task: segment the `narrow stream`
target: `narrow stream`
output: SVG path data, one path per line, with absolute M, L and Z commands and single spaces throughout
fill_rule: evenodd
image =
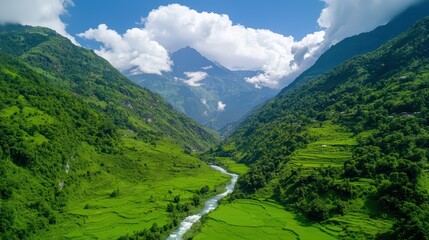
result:
M 238 174 L 233 174 L 228 172 L 224 169 L 218 166 L 210 165 L 212 168 L 217 170 L 224 174 L 226 174 L 232 177 L 230 184 L 225 187 L 226 191 L 206 201 L 203 209 L 198 213 L 194 215 L 189 216 L 184 220 L 180 224 L 177 230 L 175 230 L 166 240 L 181 240 L 184 234 L 191 229 L 192 225 L 198 221 L 202 216 L 212 211 L 217 208 L 219 200 L 223 198 L 229 194 L 233 192 L 235 186 L 238 178 Z

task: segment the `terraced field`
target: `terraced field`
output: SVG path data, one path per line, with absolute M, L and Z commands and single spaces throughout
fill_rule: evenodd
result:
M 357 145 L 356 139 L 352 133 L 347 132 L 340 126 L 329 123 L 325 123 L 320 127 L 315 127 L 308 129 L 308 131 L 311 137 L 319 140 L 308 144 L 306 148 L 295 151 L 291 156 L 292 160 L 291 163 L 302 168 L 315 168 L 325 166 L 342 167 L 345 160 L 352 158 L 351 157 L 353 147 Z
M 191 202 L 191 198 L 204 186 L 209 186 L 210 192 L 207 196 L 215 195 L 230 178 L 218 172 L 191 155 L 184 154 L 182 150 L 175 145 L 162 141 L 155 144 L 144 143 L 133 139 L 134 133 L 123 132 L 124 136 L 124 154 L 119 156 L 115 159 L 104 158 L 90 149 L 81 149 L 81 153 L 85 159 L 91 158 L 94 163 L 88 163 L 88 171 L 79 174 L 83 177 L 89 176 L 88 180 L 79 186 L 69 186 L 73 188 L 79 188 L 79 193 L 67 204 L 68 212 L 51 231 L 40 234 L 40 239 L 115 239 L 125 234 L 149 228 L 156 222 L 159 227 L 169 222 L 167 204 L 172 203 L 175 196 L 179 196 L 182 203 Z M 134 172 L 124 172 L 123 169 L 134 169 Z M 64 191 L 68 188 L 66 180 Z M 73 164 L 69 163 L 72 171 Z M 192 212 L 199 209 L 191 209 Z
M 221 206 L 211 214 L 210 213 L 207 221 L 203 227 L 200 234 L 196 235 L 193 239 L 202 239 L 206 240 L 215 239 L 253 239 L 257 240 L 264 239 L 318 239 L 323 240 L 336 239 L 335 237 L 323 231 L 320 225 L 308 222 L 304 223 L 293 213 L 285 211 L 283 207 L 272 202 L 242 199 Z
M 300 215 L 286 210 L 284 207 L 273 202 L 274 190 L 278 179 L 274 177 L 265 187 L 260 189 L 253 194 L 253 199 L 241 199 L 235 200 L 231 203 L 225 202 L 216 210 L 208 215 L 206 222 L 193 230 L 189 236 L 194 236 L 194 239 L 302 239 L 363 239 L 389 230 L 393 223 L 387 218 L 378 214 L 378 210 L 371 203 L 358 198 L 349 203 L 345 215 L 332 217 L 318 224 L 310 222 Z M 351 158 L 353 149 L 357 144 L 357 138 L 367 133 L 355 136 L 342 127 L 325 121 L 320 127 L 309 128 L 308 132 L 314 141 L 304 148 L 294 152 L 291 157 L 291 161 L 287 162 L 285 168 L 303 168 L 307 174 L 318 168 L 331 166 L 336 167 L 342 167 L 345 161 Z M 215 157 L 216 159 L 231 169 L 239 169 L 235 172 L 243 174 L 249 169 L 243 165 L 236 163 L 228 158 Z M 357 181 L 350 183 L 368 191 L 374 187 L 373 180 L 362 178 Z M 429 180 L 425 178 L 421 180 L 425 187 Z
M 371 218 L 366 214 L 355 212 L 343 216 L 335 217 L 329 219 L 323 223 L 321 229 L 326 232 L 341 239 L 351 238 L 353 236 L 358 239 L 364 236 L 373 236 L 379 233 L 381 233 L 391 228 L 392 226 L 392 222 L 387 220 Z

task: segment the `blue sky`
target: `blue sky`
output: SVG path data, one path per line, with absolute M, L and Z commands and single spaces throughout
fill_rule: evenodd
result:
M 234 23 L 257 29 L 269 29 L 277 33 L 294 36 L 296 39 L 300 39 L 310 33 L 321 29 L 316 22 L 325 4 L 325 3 L 318 0 L 249 0 L 193 0 L 179 1 L 157 0 L 118 0 L 114 1 L 96 0 L 73 0 L 75 7 L 67 7 L 69 14 L 61 17 L 68 26 L 68 32 L 73 35 L 80 33 L 91 27 L 96 27 L 99 23 L 104 23 L 121 33 L 132 27 L 136 27 L 141 18 L 147 16 L 150 11 L 164 5 L 175 3 L 187 6 L 200 12 L 204 11 L 222 14 L 227 14 Z
M 93 50 L 122 72 L 158 74 L 169 72 L 174 64 L 169 57 L 170 53 L 187 46 L 194 48 L 204 56 L 232 70 L 259 70 L 258 75 L 244 80 L 258 87 L 265 86 L 275 88 L 283 87 L 315 62 L 319 56 L 331 46 L 348 37 L 371 30 L 386 23 L 395 16 L 419 0 L 259 0 L 182 0 L 176 1 L 164 0 L 44 0 L 40 1 L 18 0 L 0 1 L 0 23 L 16 23 L 47 27 L 70 39 L 73 43 Z M 145 24 L 141 24 L 141 18 L 146 18 Z M 67 5 L 72 1 L 74 6 Z

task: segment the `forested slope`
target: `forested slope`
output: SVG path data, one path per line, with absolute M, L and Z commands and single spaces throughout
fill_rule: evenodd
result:
M 335 227 L 328 231 L 342 238 L 372 238 L 376 236 L 395 239 L 429 239 L 428 183 L 427 179 L 429 138 L 429 18 L 425 18 L 401 35 L 372 52 L 352 59 L 316 79 L 272 100 L 247 119 L 232 137 L 212 154 L 219 156 L 228 156 L 251 167 L 250 171 L 239 179 L 239 190 L 234 196 L 238 198 L 258 196 L 258 192 L 271 190 L 271 197 L 285 206 L 298 210 L 308 218 L 328 225 L 334 223 Z M 370 224 L 366 227 L 359 226 L 363 221 L 344 221 L 357 214 L 383 221 L 391 221 L 395 224 L 390 230 Z
M 33 238 L 54 224 L 64 221 L 64 214 L 68 211 L 71 197 L 80 201 L 90 199 L 86 191 L 114 191 L 116 196 L 122 184 L 130 187 L 140 185 L 142 180 L 152 180 L 161 175 L 165 179 L 180 175 L 181 168 L 181 164 L 191 164 L 197 166 L 197 160 L 182 153 L 206 149 L 217 142 L 216 136 L 182 114 L 177 112 L 159 96 L 137 86 L 124 77 L 106 61 L 88 50 L 76 46 L 53 31 L 44 28 L 13 25 L 0 26 L 0 237 L 0 239 L 18 239 Z M 158 169 L 161 164 L 166 164 L 164 172 L 158 173 Z M 198 165 L 202 172 L 207 172 L 209 167 Z M 186 173 L 186 176 L 196 176 L 197 172 L 193 173 Z M 142 157 L 146 162 L 136 162 Z

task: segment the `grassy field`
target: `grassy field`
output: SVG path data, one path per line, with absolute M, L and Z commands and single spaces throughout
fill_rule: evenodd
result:
M 363 239 L 389 230 L 392 226 L 392 222 L 377 215 L 378 210 L 370 206 L 374 204 L 358 199 L 352 201 L 347 208 L 347 213 L 343 216 L 336 216 L 318 224 L 310 222 L 300 215 L 287 211 L 281 206 L 272 202 L 274 187 L 279 179 L 274 178 L 264 187 L 252 194 L 253 200 L 245 199 L 235 200 L 231 203 L 223 202 L 218 209 L 209 214 L 206 221 L 193 229 L 189 236 L 196 236 L 192 239 L 302 239 Z M 340 126 L 327 122 L 321 126 L 310 128 L 309 133 L 314 141 L 304 148 L 298 150 L 293 153 L 287 168 L 302 168 L 309 173 L 315 169 L 329 166 L 336 167 L 342 167 L 345 161 L 351 158 L 352 151 L 357 144 L 357 137 Z M 247 171 L 246 167 L 235 163 L 231 159 L 217 157 L 216 159 L 232 170 L 242 174 Z M 363 178 L 351 184 L 358 185 L 364 190 L 373 187 L 371 180 Z M 422 184 L 426 185 L 428 181 L 422 178 Z
M 229 177 L 221 174 L 196 158 L 183 153 L 182 149 L 165 141 L 159 141 L 154 144 L 146 143 L 133 139 L 134 133 L 123 131 L 123 137 L 124 145 L 123 154 L 118 154 L 116 159 L 106 158 L 84 145 L 75 159 L 70 161 L 70 171 L 77 169 L 86 169 L 76 174 L 82 178 L 79 185 L 68 186 L 66 182 L 74 182 L 66 178 L 64 190 L 78 189 L 78 193 L 67 203 L 67 212 L 62 217 L 57 225 L 49 231 L 40 235 L 40 239 L 114 239 L 125 234 L 151 227 L 154 222 L 161 226 L 166 224 L 169 220 L 166 210 L 169 203 L 173 202 L 174 197 L 179 195 L 182 203 L 191 202 L 190 198 L 200 190 L 203 186 L 208 185 L 211 191 L 207 196 L 216 194 L 229 179 Z M 124 169 L 133 169 L 133 171 L 124 171 Z M 81 161 L 86 159 L 91 161 Z
M 270 201 L 262 200 L 239 199 L 229 203 L 224 203 L 217 209 L 208 215 L 206 222 L 192 233 L 196 236 L 193 239 L 209 240 L 214 239 L 298 239 L 303 240 L 322 239 L 366 239 L 366 237 L 375 235 L 389 230 L 392 226 L 392 222 L 388 220 L 379 218 L 371 218 L 367 213 L 360 211 L 353 211 L 343 216 L 333 217 L 321 223 L 316 223 L 310 222 L 301 216 L 292 212 L 285 210 L 284 207 Z M 356 201 L 356 208 L 362 209 L 363 202 Z
M 247 165 L 238 163 L 230 158 L 228 157 L 216 157 L 215 159 L 221 163 L 229 171 L 240 175 L 244 174 L 250 169 Z
M 284 208 L 277 204 L 265 201 L 247 200 L 242 200 L 235 200 L 234 202 L 222 205 L 212 213 L 210 213 L 202 229 L 200 234 L 196 235 L 193 239 L 202 239 L 206 240 L 215 239 L 253 239 L 257 240 L 264 239 L 320 239 L 337 239 L 321 230 L 320 225 L 309 223 L 302 223 L 295 214 L 284 210 Z
M 48 232 L 40 234 L 40 239 L 114 239 L 125 234 L 151 227 L 154 222 L 161 226 L 167 223 L 169 219 L 166 206 L 173 201 L 174 197 L 180 195 L 181 201 L 186 202 L 206 184 L 210 187 L 212 195 L 221 190 L 222 185 L 230 179 L 226 176 L 222 175 L 191 155 L 184 154 L 182 149 L 166 141 L 147 143 L 135 140 L 135 132 L 122 131 L 123 150 L 114 158 L 107 158 L 85 145 L 77 151 L 76 159 L 70 160 L 70 171 L 76 171 L 81 180 L 79 185 L 73 185 L 76 181 L 65 176 L 65 191 L 77 192 L 67 205 L 67 211 L 59 218 L 59 222 Z M 270 199 L 272 191 L 270 183 L 266 188 L 259 190 L 257 195 L 261 200 L 236 200 L 230 204 L 225 202 L 209 216 L 194 239 L 329 239 L 344 238 L 351 234 L 362 232 L 367 233 L 379 232 L 390 227 L 391 223 L 387 221 L 370 219 L 366 214 L 353 211 L 345 216 L 332 218 L 322 224 L 313 224 L 286 210 L 281 206 L 261 199 Z M 307 147 L 294 153 L 292 164 L 308 168 L 327 166 L 333 163 L 340 164 L 350 156 L 351 148 L 357 143 L 350 133 L 344 133 L 340 127 L 328 124 L 311 130 L 318 140 Z M 216 159 L 232 172 L 243 174 L 248 171 L 248 167 L 242 164 L 238 164 L 229 158 L 216 157 Z M 356 211 L 364 204 L 357 204 Z M 127 172 L 123 169 L 134 169 Z
M 340 126 L 329 123 L 325 123 L 320 127 L 315 127 L 308 129 L 308 131 L 311 137 L 317 139 L 317 140 L 307 145 L 306 148 L 295 151 L 292 155 L 292 163 L 299 167 L 308 168 L 315 168 L 324 166 L 341 167 L 343 166 L 344 161 L 351 158 L 352 148 L 357 145 L 356 139 L 352 133 L 347 132 Z
M 367 236 L 374 236 L 380 233 L 386 232 L 388 230 L 392 227 L 392 222 L 387 220 L 370 218 L 367 214 L 357 212 L 353 212 L 343 216 L 335 217 L 331 218 L 324 222 L 321 228 L 324 231 L 338 237 L 340 239 L 366 239 Z

